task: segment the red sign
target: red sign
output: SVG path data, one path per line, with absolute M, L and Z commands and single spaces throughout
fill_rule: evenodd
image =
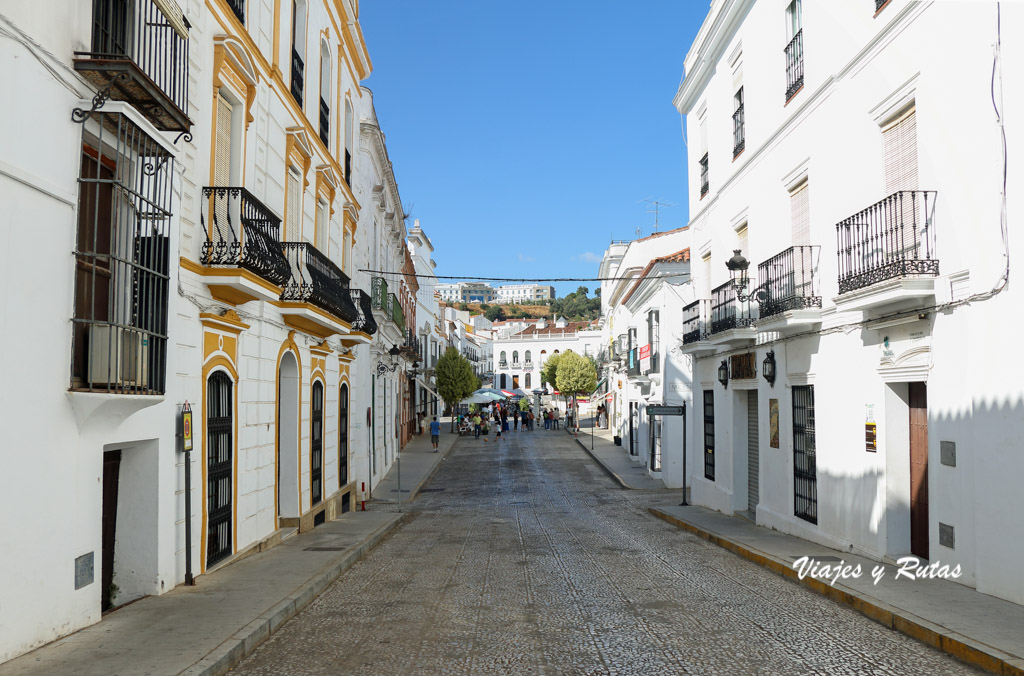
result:
M 650 359 L 650 344 L 640 346 L 639 351 L 639 360 Z
M 605 395 L 605 400 L 608 401 L 612 401 L 614 397 L 614 393 L 610 392 Z

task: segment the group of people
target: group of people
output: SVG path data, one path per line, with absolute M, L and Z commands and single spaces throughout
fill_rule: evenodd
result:
M 497 402 L 470 414 L 467 419 L 473 427 L 475 439 L 484 436 L 485 442 L 489 440 L 490 427 L 494 426 L 496 439 L 500 441 L 503 432 L 523 430 L 532 430 L 534 423 L 534 414 L 531 410 L 520 411 L 519 407 L 509 400 L 502 402 Z M 460 426 L 467 417 L 459 414 L 458 422 Z
M 542 410 L 542 415 L 544 422 L 545 430 L 555 429 L 559 429 L 559 426 L 561 418 L 561 412 L 556 406 L 555 408 Z
M 596 416 L 597 428 L 602 429 L 607 429 L 608 423 L 608 415 L 606 406 L 602 404 L 597 407 Z

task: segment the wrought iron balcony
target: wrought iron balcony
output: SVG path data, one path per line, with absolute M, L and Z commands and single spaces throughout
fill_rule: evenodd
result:
M 349 288 L 350 296 L 358 314 L 357 320 L 353 321 L 351 326 L 354 331 L 360 331 L 369 335 L 374 335 L 377 331 L 377 325 L 372 313 L 372 303 L 370 295 L 361 289 L 355 288 Z
M 709 191 L 709 158 L 708 153 L 705 153 L 700 161 L 700 174 L 701 186 L 700 197 L 703 198 Z
M 203 201 L 201 213 L 201 224 L 206 234 L 206 240 L 202 248 L 201 261 L 206 266 L 232 266 L 245 269 L 278 286 L 283 286 L 291 277 L 291 267 L 285 257 L 280 242 L 280 219 L 243 187 L 204 187 L 203 192 Z
M 875 0 L 875 10 L 876 12 L 880 10 L 883 6 L 889 2 L 891 0 Z
M 508 363 L 506 360 L 502 360 L 500 361 L 499 362 L 499 368 L 503 369 L 508 368 Z
M 792 39 L 785 49 L 787 84 L 785 98 L 787 102 L 803 85 L 804 77 L 803 49 L 802 40 L 802 29 L 800 29 Z
M 329 137 L 330 115 L 330 110 L 327 103 L 321 98 L 320 100 L 319 113 L 319 136 L 326 148 L 330 148 Z
M 304 64 L 302 59 L 298 52 L 293 48 L 291 59 L 291 92 L 294 98 L 301 108 L 303 104 L 304 82 Z
M 190 26 L 186 18 L 177 11 L 171 16 L 165 15 L 154 0 L 92 0 L 92 34 L 90 51 L 75 52 L 74 68 L 100 90 L 94 97 L 92 111 L 74 110 L 74 121 L 82 122 L 109 99 L 129 102 L 160 130 L 187 132 L 192 124 L 188 117 L 189 49 L 188 33 Z M 173 3 L 159 3 L 167 7 Z
M 529 360 L 527 360 L 523 362 L 523 368 L 527 370 L 532 370 L 533 368 L 533 362 Z
M 741 102 L 733 114 L 734 130 L 734 144 L 733 153 L 734 159 L 744 150 L 745 146 L 744 111 L 744 106 Z
M 899 191 L 837 224 L 838 283 L 840 295 L 889 279 L 922 276 L 939 276 L 939 262 L 935 257 L 935 235 L 932 221 L 937 192 L 933 191 Z
M 390 318 L 401 332 L 404 332 L 406 327 L 405 320 L 404 311 L 397 297 L 393 292 L 390 296 L 390 302 L 391 314 Z
M 329 259 L 311 244 L 303 242 L 283 242 L 282 246 L 291 269 L 291 275 L 283 290 L 280 299 L 284 301 L 308 302 L 321 308 L 346 322 L 351 323 L 357 320 L 359 315 L 350 295 L 349 278 Z
M 793 246 L 759 264 L 758 271 L 762 294 L 758 297 L 760 318 L 762 319 L 788 311 L 822 307 L 822 302 L 816 264 L 820 254 L 820 246 Z
M 712 290 L 711 307 L 711 335 L 734 329 L 753 326 L 754 319 L 751 315 L 748 304 L 744 307 L 737 297 L 734 283 L 730 281 Z
M 245 23 L 245 0 L 226 0 L 233 13 L 244 26 Z
M 391 313 L 391 299 L 392 295 L 388 293 L 388 286 L 385 278 L 375 277 L 371 280 L 371 292 L 372 309 L 383 313 L 385 318 L 389 317 Z
M 710 299 L 700 299 L 683 307 L 683 344 L 688 344 L 706 340 L 709 335 Z
M 409 356 L 413 358 L 417 361 L 422 361 L 422 357 L 419 340 L 417 338 L 414 331 L 408 329 L 405 340 L 401 346 L 401 349 Z

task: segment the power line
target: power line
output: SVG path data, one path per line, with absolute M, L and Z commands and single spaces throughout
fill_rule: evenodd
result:
M 564 278 L 508 278 L 465 276 L 447 276 L 431 274 L 418 274 L 398 272 L 389 272 L 367 269 L 362 269 L 358 271 L 376 275 L 392 275 L 398 277 L 411 277 L 475 281 L 514 282 L 573 282 L 596 281 L 612 281 L 635 280 L 636 276 L 616 277 Z M 672 273 L 674 274 L 648 275 L 643 279 L 656 279 L 675 278 L 686 275 L 683 273 Z

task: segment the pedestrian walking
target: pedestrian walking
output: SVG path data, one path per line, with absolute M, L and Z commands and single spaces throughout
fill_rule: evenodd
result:
M 496 441 L 500 441 L 502 433 L 502 422 L 500 413 L 496 410 L 494 413 L 494 417 L 496 433 Z
M 556 406 L 553 411 L 553 429 L 558 430 L 561 416 L 560 411 Z
M 473 417 L 472 421 L 474 426 L 475 435 L 475 439 L 479 439 L 481 432 L 481 426 L 482 420 L 480 414 L 476 413 Z
M 520 415 L 518 407 L 513 410 L 513 430 L 518 432 L 519 426 Z
M 529 424 L 529 430 L 533 432 L 534 426 L 534 418 L 535 418 L 534 414 L 532 410 L 528 412 Z
M 433 452 L 438 452 L 440 428 L 440 424 L 438 421 L 437 416 L 434 416 L 430 426 L 431 441 L 433 446 Z

